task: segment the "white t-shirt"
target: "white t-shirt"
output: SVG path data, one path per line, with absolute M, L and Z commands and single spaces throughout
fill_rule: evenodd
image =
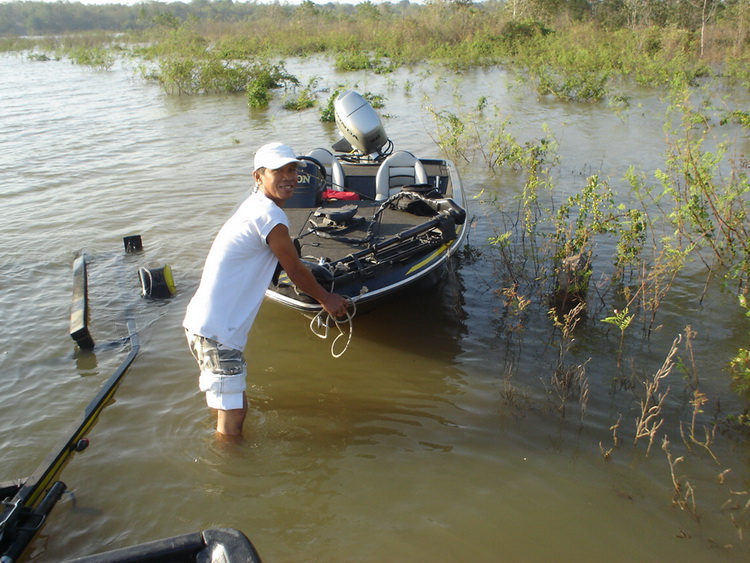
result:
M 248 334 L 261 305 L 266 290 L 271 280 L 277 264 L 277 259 L 267 244 L 266 238 L 273 228 L 281 223 L 288 227 L 288 218 L 282 209 L 260 191 L 256 191 L 243 202 L 218 233 L 207 257 L 199 288 L 188 306 L 183 325 L 190 332 L 208 338 L 235 349 L 244 350 Z

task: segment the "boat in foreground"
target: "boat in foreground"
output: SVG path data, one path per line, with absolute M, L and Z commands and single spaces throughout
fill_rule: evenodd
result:
M 337 97 L 334 106 L 337 125 L 343 136 L 331 149 L 316 148 L 301 156 L 300 177 L 295 193 L 284 207 L 290 221 L 290 232 L 302 258 L 322 285 L 328 289 L 350 298 L 358 315 L 407 290 L 437 282 L 444 273 L 451 257 L 465 240 L 467 231 L 464 193 L 458 173 L 450 161 L 443 159 L 420 158 L 407 151 L 395 150 L 372 106 L 358 93 L 348 90 Z M 265 294 L 269 299 L 302 312 L 315 314 L 322 309 L 317 302 L 297 289 L 283 271 L 278 271 Z
M 260 557 L 250 540 L 240 531 L 230 528 L 213 528 L 206 530 L 158 540 L 70 560 L 65 563 L 261 563 Z

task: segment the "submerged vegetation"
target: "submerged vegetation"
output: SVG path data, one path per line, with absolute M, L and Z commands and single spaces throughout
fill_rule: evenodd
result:
M 706 517 L 721 514 L 742 543 L 750 526 L 750 495 L 740 480 L 728 487 L 736 460 L 726 442 L 746 442 L 750 426 L 747 401 L 742 412 L 724 411 L 723 399 L 710 395 L 713 382 L 698 368 L 708 360 L 712 373 L 726 373 L 739 397 L 750 398 L 750 353 L 746 344 L 732 354 L 715 355 L 709 342 L 697 356 L 696 331 L 689 321 L 673 340 L 663 332 L 664 317 L 675 313 L 675 306 L 698 307 L 709 294 L 737 295 L 740 307 L 720 314 L 750 318 L 747 295 L 750 287 L 750 174 L 743 148 L 722 140 L 721 130 L 734 112 L 716 108 L 705 89 L 678 80 L 663 92 L 668 105 L 664 115 L 665 165 L 647 174 L 634 164 L 615 189 L 603 174 L 582 175 L 564 194 L 555 181 L 560 177 L 557 139 L 547 130 L 541 139 L 520 142 L 511 131 L 511 120 L 482 100 L 464 114 L 431 108 L 437 131 L 435 141 L 456 160 L 485 167 L 521 187 L 512 203 L 488 189 L 481 199 L 485 220 L 493 223 L 489 246 L 479 250 L 495 267 L 494 291 L 502 303 L 497 315 L 497 332 L 510 358 L 506 360 L 502 397 L 512 415 L 520 418 L 533 409 L 529 391 L 514 379 L 524 373 L 520 357 L 529 338 L 539 339 L 539 319 L 548 318 L 549 358 L 541 372 L 550 412 L 582 426 L 593 401 L 602 409 L 601 380 L 594 386 L 592 376 L 612 380 L 608 402 L 619 396 L 609 433 L 598 442 L 602 457 L 608 461 L 629 456 L 640 459 L 664 455 L 674 506 L 690 520 L 697 536 Z M 717 485 L 687 477 L 685 468 L 703 462 L 715 472 Z M 648 348 L 666 344 L 663 363 L 651 372 L 641 356 Z M 689 278 L 691 287 L 703 285 L 703 295 L 673 295 Z M 604 345 L 613 351 L 608 359 L 594 351 Z M 746 323 L 743 334 L 750 335 L 750 323 Z
M 558 163 L 557 142 L 551 133 L 544 138 L 521 144 L 509 131 L 509 120 L 501 117 L 498 107 L 493 113 L 482 110 L 462 115 L 431 109 L 438 130 L 436 142 L 452 157 L 475 163 L 483 162 L 491 170 L 503 168 L 516 171 L 524 182 L 514 212 L 493 203 L 493 194 L 486 194 L 486 201 L 497 208 L 493 214 L 502 220 L 490 242 L 503 266 L 499 269 L 514 291 L 502 290 L 517 303 L 519 294 L 551 296 L 550 303 L 559 310 L 558 320 L 581 302 L 589 302 L 590 313 L 625 331 L 638 311 L 644 337 L 649 338 L 654 330 L 659 309 L 675 278 L 690 265 L 692 273 L 703 271 L 707 286 L 717 278 L 723 289 L 738 293 L 744 308 L 750 284 L 750 180 L 745 161 L 732 154 L 724 141 L 709 149 L 707 141 L 721 125 L 706 115 L 711 109 L 701 105 L 686 84 L 673 86 L 664 128 L 668 146 L 665 167 L 656 171 L 651 179 L 633 165 L 623 179 L 630 185 L 629 195 L 619 201 L 608 181 L 596 174 L 589 176 L 576 192 L 558 202 L 554 193 L 554 170 Z M 614 250 L 605 283 L 595 285 L 596 298 L 587 298 L 592 273 L 591 256 L 599 241 L 606 241 Z M 740 361 L 735 362 L 735 379 L 742 379 Z M 738 388 L 748 388 L 750 382 L 738 383 Z M 614 305 L 609 311 L 597 310 Z

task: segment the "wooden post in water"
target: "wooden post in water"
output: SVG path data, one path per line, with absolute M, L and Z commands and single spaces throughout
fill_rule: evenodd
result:
M 74 261 L 73 272 L 73 296 L 70 325 L 70 335 L 81 349 L 88 350 L 93 349 L 95 345 L 88 327 L 88 311 L 87 284 L 87 269 L 85 253 L 81 252 Z

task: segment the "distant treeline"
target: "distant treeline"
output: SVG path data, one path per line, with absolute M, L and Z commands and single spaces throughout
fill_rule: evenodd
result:
M 48 2 L 22 1 L 0 4 L 0 35 L 37 35 L 92 31 L 112 31 L 117 32 L 141 30 L 170 21 L 183 22 L 193 19 L 217 22 L 237 22 L 251 20 L 256 16 L 283 7 L 279 3 L 267 5 L 250 2 L 235 2 L 231 0 L 194 0 L 190 2 L 169 2 L 147 1 L 131 6 L 115 3 L 103 5 L 90 5 L 60 0 L 54 3 Z M 346 15 L 356 13 L 355 5 L 329 3 L 321 8 L 332 13 Z M 293 14 L 298 10 L 305 11 L 305 4 L 314 4 L 308 0 L 302 6 L 284 5 L 286 13 Z M 404 0 L 395 6 L 398 11 L 407 10 L 411 7 L 409 0 Z
M 230 23 L 245 22 L 271 14 L 295 18 L 324 15 L 331 20 L 354 18 L 426 17 L 441 9 L 460 9 L 477 16 L 501 13 L 515 21 L 533 20 L 550 25 L 564 22 L 594 22 L 608 29 L 639 26 L 670 27 L 683 30 L 700 31 L 711 25 L 730 24 L 738 28 L 742 40 L 747 42 L 750 19 L 750 0 L 489 0 L 482 2 L 467 0 L 428 0 L 423 4 L 414 4 L 409 1 L 375 3 L 368 1 L 359 4 L 321 3 L 305 0 L 299 5 L 281 3 L 261 4 L 228 0 L 193 0 L 189 2 L 165 2 L 150 1 L 131 6 L 118 4 L 86 5 L 79 2 L 58 1 L 54 3 L 27 1 L 0 4 L 0 34 L 19 36 L 94 31 L 122 31 L 142 30 L 167 20 L 180 23 L 193 19 L 197 20 Z

